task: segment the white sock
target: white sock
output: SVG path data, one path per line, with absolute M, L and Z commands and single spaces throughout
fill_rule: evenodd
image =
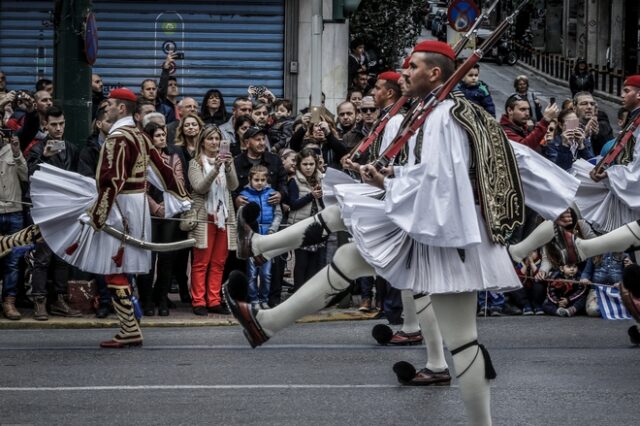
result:
M 468 419 L 470 424 L 486 426 L 491 425 L 490 400 L 490 389 L 489 382 L 485 377 L 485 361 L 477 346 L 472 346 L 453 356 L 455 372 L 457 376 L 464 372 L 458 380 Z M 466 293 L 442 294 L 431 295 L 432 303 L 444 340 L 449 350 L 453 350 L 477 339 L 476 316 L 477 297 L 475 291 Z
M 308 227 L 318 221 L 314 215 L 287 227 L 282 230 L 270 235 L 264 235 L 254 234 L 252 238 L 252 250 L 255 255 L 262 254 L 265 258 L 270 259 L 278 255 L 300 247 L 304 238 L 304 234 Z M 340 210 L 338 206 L 330 206 L 317 214 L 320 215 L 331 232 L 344 231 L 346 228 L 342 220 Z M 326 229 L 322 232 L 326 234 Z
M 532 252 L 537 249 L 552 241 L 555 235 L 554 221 L 546 220 L 539 225 L 523 240 L 519 243 L 509 246 L 508 251 L 514 261 L 520 262 Z
M 304 284 L 290 297 L 282 303 L 272 309 L 258 311 L 257 319 L 263 329 L 268 336 L 272 335 L 306 315 L 314 313 L 326 307 L 329 302 L 335 295 L 348 288 L 352 280 L 360 277 L 374 275 L 374 270 L 361 257 L 353 242 L 339 247 L 334 256 L 333 261 L 337 267 L 350 281 L 345 280 L 330 264 L 326 266 Z
M 581 258 L 584 259 L 609 252 L 621 252 L 626 250 L 635 245 L 640 245 L 640 225 L 636 222 L 632 222 L 615 229 L 606 234 L 586 240 L 578 239 L 575 242 L 576 248 Z
M 420 331 L 420 326 L 418 322 L 418 318 L 416 312 L 416 304 L 413 297 L 413 292 L 409 290 L 401 290 L 401 297 L 403 308 L 403 324 L 400 330 L 406 333 L 414 333 Z
M 430 296 L 423 296 L 415 300 L 415 307 L 424 339 L 427 352 L 427 359 L 426 368 L 435 372 L 441 372 L 448 368 L 444 353 L 443 343 L 442 338 L 431 300 Z

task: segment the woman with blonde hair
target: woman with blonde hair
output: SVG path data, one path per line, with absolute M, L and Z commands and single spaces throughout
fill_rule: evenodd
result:
M 194 114 L 188 114 L 182 117 L 176 129 L 175 144 L 184 159 L 185 166 L 194 158 L 196 149 L 200 134 L 204 127 L 204 123 L 198 115 Z M 185 175 L 186 190 L 190 190 L 188 175 L 186 172 Z M 185 172 L 189 168 L 185 167 Z
M 221 303 L 220 293 L 225 262 L 229 251 L 236 249 L 235 225 L 236 221 L 231 192 L 235 190 L 239 185 L 233 161 L 227 147 L 221 147 L 222 133 L 216 125 L 206 125 L 202 131 L 196 143 L 194 157 L 189 164 L 189 177 L 192 188 L 193 209 L 197 212 L 196 217 L 197 223 L 194 229 L 189 232 L 189 237 L 197 239 L 193 252 L 193 262 L 191 272 L 191 296 L 194 315 L 204 315 L 210 313 L 229 314 L 228 310 Z

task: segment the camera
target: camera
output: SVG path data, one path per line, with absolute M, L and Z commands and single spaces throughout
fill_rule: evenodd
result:
M 184 58 L 184 52 L 175 52 L 174 55 L 174 59 L 179 60 L 183 60 Z
M 30 92 L 25 90 L 18 90 L 16 91 L 15 92 L 15 97 L 13 102 L 12 103 L 12 108 L 15 110 L 19 108 L 19 104 L 22 103 L 31 103 L 32 101 L 32 96 Z
M 264 95 L 267 89 L 265 86 L 249 86 L 248 91 L 252 98 L 256 99 L 259 98 Z

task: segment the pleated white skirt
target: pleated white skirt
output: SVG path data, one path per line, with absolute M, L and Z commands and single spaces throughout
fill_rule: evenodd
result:
M 600 232 L 609 232 L 627 223 L 637 220 L 640 216 L 640 211 L 631 209 L 626 203 L 613 194 L 609 188 L 605 185 L 606 180 L 598 182 L 593 181 L 589 175 L 594 166 L 585 160 L 580 159 L 573 163 L 572 174 L 580 181 L 580 185 L 576 195 L 576 203 L 583 218 L 590 222 L 593 228 Z
M 554 220 L 574 203 L 579 186 L 580 181 L 564 170 L 541 155 L 524 145 L 510 141 L 516 157 L 525 198 L 525 205 L 533 210 L 547 220 Z
M 60 257 L 70 264 L 84 271 L 99 274 L 134 273 L 148 273 L 151 268 L 151 252 L 128 245 L 124 245 L 122 263 L 119 267 L 113 258 L 117 255 L 121 246 L 121 241 L 103 232 L 97 232 L 90 226 L 85 223 L 90 219 L 86 212 L 93 206 L 97 197 L 97 193 L 95 180 L 81 175 L 44 164 L 31 177 L 32 216 L 35 223 L 39 225 L 43 237 L 51 249 Z M 121 194 L 116 197 L 119 209 L 113 204 L 106 223 L 124 232 L 122 214 L 127 218 L 129 235 L 150 242 L 151 230 L 151 218 L 145 193 L 141 193 Z
M 418 243 L 388 219 L 385 213 L 384 202 L 365 196 L 350 194 L 343 197 L 343 218 L 351 225 L 350 229 L 357 247 L 364 259 L 383 277 L 398 289 L 407 289 L 417 293 L 442 294 L 475 291 L 510 291 L 522 287 L 505 247 L 491 243 L 484 226 L 481 226 L 482 243 L 464 249 L 464 262 L 456 248 L 449 248 L 429 246 Z M 476 208 L 480 223 L 482 223 L 480 208 Z

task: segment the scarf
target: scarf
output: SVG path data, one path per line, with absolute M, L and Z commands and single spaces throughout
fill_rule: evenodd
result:
M 215 217 L 215 222 L 219 229 L 224 229 L 228 213 L 227 199 L 226 195 L 227 191 L 225 167 L 222 166 L 214 180 L 212 182 L 210 189 L 207 194 L 206 207 L 207 214 Z M 204 155 L 202 157 L 202 165 L 206 176 L 208 176 L 215 167 L 209 163 L 210 158 L 209 158 Z

